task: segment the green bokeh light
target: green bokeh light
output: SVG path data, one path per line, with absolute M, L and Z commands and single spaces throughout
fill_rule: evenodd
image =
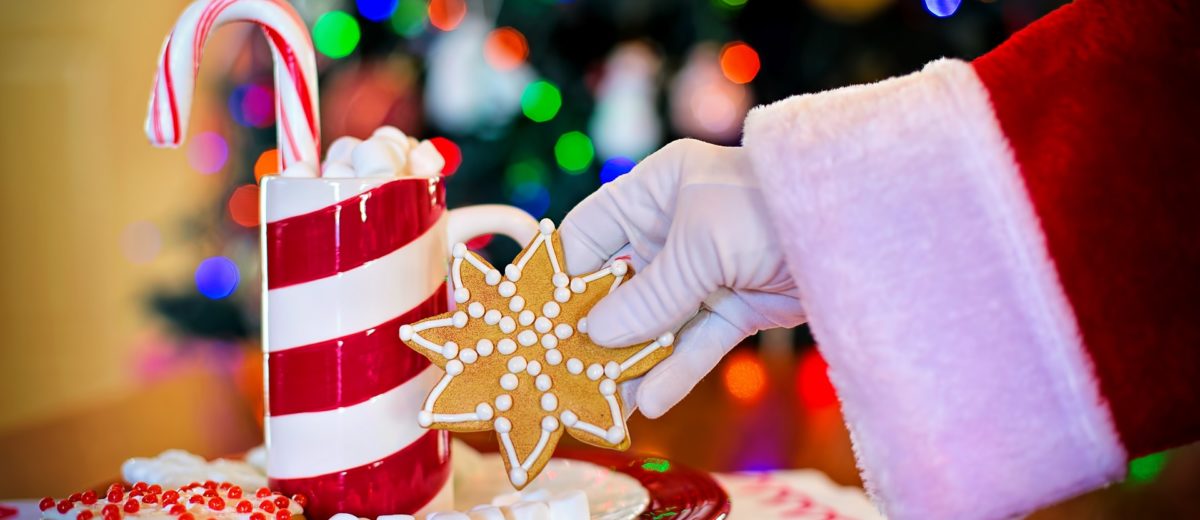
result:
M 391 24 L 392 28 L 396 33 L 406 37 L 414 37 L 423 32 L 427 24 L 427 6 L 425 1 L 421 0 L 400 0 L 391 18 Z
M 556 160 L 560 167 L 571 174 L 577 174 L 586 170 L 592 162 L 595 152 L 590 138 L 581 132 L 577 131 L 572 131 L 564 134 L 558 138 L 554 148 Z
M 521 98 L 521 105 L 523 113 L 530 119 L 536 122 L 545 122 L 555 117 L 562 105 L 562 98 L 559 89 L 550 82 L 540 80 L 532 82 L 526 86 Z
M 657 458 L 648 458 L 642 463 L 642 468 L 649 471 L 653 471 L 661 473 L 668 471 L 670 468 L 670 463 L 668 460 Z
M 546 185 L 548 176 L 544 165 L 536 159 L 528 159 L 511 164 L 505 171 L 505 185 L 507 194 L 510 198 L 529 199 L 538 188 Z
M 1161 452 L 1134 459 L 1129 463 L 1128 482 L 1141 483 L 1153 481 L 1161 472 L 1166 462 L 1167 457 L 1165 452 Z
M 314 45 L 319 52 L 333 59 L 343 58 L 353 52 L 360 40 L 361 32 L 358 23 L 354 17 L 346 12 L 333 10 L 323 14 L 317 21 L 313 27 L 312 34 Z

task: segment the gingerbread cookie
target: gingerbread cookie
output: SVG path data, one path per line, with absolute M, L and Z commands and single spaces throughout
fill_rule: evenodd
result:
M 519 490 L 536 477 L 550 457 L 564 429 L 579 440 L 601 447 L 624 450 L 630 445 L 617 383 L 640 376 L 670 354 L 674 336 L 669 332 L 650 342 L 613 350 L 596 345 L 588 338 L 586 315 L 595 304 L 633 274 L 627 262 L 619 259 L 595 273 L 571 279 L 564 271 L 563 249 L 552 222 L 543 219 L 535 238 L 502 273 L 460 243 L 454 246 L 450 277 L 458 310 L 400 327 L 400 338 L 446 372 L 427 398 L 417 419 L 422 426 L 464 432 L 495 430 L 510 482 Z

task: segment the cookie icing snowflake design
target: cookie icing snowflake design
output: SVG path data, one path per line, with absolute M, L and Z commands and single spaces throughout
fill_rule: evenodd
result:
M 542 219 L 537 237 L 501 272 L 461 244 L 454 245 L 450 277 L 458 310 L 400 327 L 400 338 L 446 372 L 429 394 L 417 419 L 422 426 L 457 431 L 496 430 L 500 449 L 511 483 L 520 490 L 539 473 L 565 430 L 577 439 L 598 446 L 624 450 L 630 445 L 617 384 L 643 374 L 670 354 L 674 337 L 670 332 L 648 343 L 614 349 L 597 346 L 588 337 L 586 314 L 595 304 L 633 274 L 627 262 L 619 260 L 596 272 L 571 279 L 564 271 L 563 250 L 553 223 Z

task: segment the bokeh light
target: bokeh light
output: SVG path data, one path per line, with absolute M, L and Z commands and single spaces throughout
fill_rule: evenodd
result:
M 356 5 L 359 12 L 365 19 L 375 22 L 383 21 L 389 18 L 397 8 L 398 0 L 356 0 Z
M 620 176 L 632 170 L 637 163 L 629 158 L 617 156 L 606 160 L 602 165 L 599 174 L 599 179 L 602 184 L 610 182 Z
M 312 29 L 312 36 L 314 44 L 317 50 L 330 58 L 339 59 L 352 53 L 360 41 L 361 33 L 357 20 L 351 15 L 345 12 L 334 10 L 326 13 L 319 17 Z
M 925 5 L 928 11 L 938 17 L 948 17 L 955 13 L 961 4 L 961 0 L 925 0 Z
M 751 351 L 742 351 L 729 356 L 725 362 L 722 372 L 722 382 L 728 393 L 737 400 L 746 403 L 751 403 L 759 400 L 765 393 L 767 385 L 767 376 L 763 361 L 757 354 Z
M 228 157 L 228 146 L 226 141 L 221 135 L 214 132 L 201 132 L 192 138 L 189 142 L 187 153 L 189 165 L 198 172 L 205 174 L 212 174 L 221 170 L 226 164 Z
M 586 170 L 590 165 L 594 157 L 595 152 L 590 138 L 582 132 L 576 131 L 571 131 L 560 136 L 556 142 L 554 149 L 555 157 L 559 166 L 568 173 L 577 174 Z
M 553 119 L 561 107 L 562 99 L 560 91 L 554 84 L 547 81 L 539 80 L 528 84 L 524 90 L 521 99 L 521 107 L 525 116 L 536 122 L 545 122 Z
M 753 80 L 760 70 L 760 60 L 756 51 L 745 42 L 735 42 L 725 45 L 720 54 L 720 65 L 722 72 L 726 78 L 735 83 L 744 84 Z
M 431 25 L 443 31 L 450 31 L 454 29 L 461 23 L 467 12 L 467 5 L 465 0 L 430 0 L 428 7 L 428 18 Z
M 549 208 L 550 202 L 550 194 L 546 185 L 548 176 L 544 164 L 534 159 L 528 159 L 510 165 L 505 172 L 505 188 L 510 202 L 524 210 L 535 218 L 541 218 Z
M 1166 452 L 1159 452 L 1134 459 L 1130 461 L 1129 465 L 1127 481 L 1134 483 L 1145 483 L 1155 480 L 1161 472 L 1166 462 L 1167 456 Z
M 442 172 L 443 175 L 451 175 L 456 172 L 462 162 L 462 155 L 460 147 L 449 139 L 442 137 L 436 137 L 428 139 L 443 157 L 445 162 Z
M 523 63 L 528 56 L 529 49 L 525 36 L 519 31 L 511 27 L 502 27 L 489 32 L 484 44 L 484 56 L 487 63 L 497 70 L 504 71 L 515 69 Z
M 274 148 L 265 151 L 259 156 L 254 165 L 254 173 L 256 182 L 261 182 L 264 176 L 279 174 L 279 163 L 278 150 Z
M 147 221 L 135 221 L 125 227 L 120 236 L 120 246 L 124 255 L 132 264 L 146 264 L 155 259 L 161 250 L 162 241 L 161 234 L 156 225 Z
M 256 84 L 245 84 L 235 88 L 231 94 L 228 103 L 230 112 L 237 123 L 243 126 L 257 128 L 264 128 L 274 124 L 274 96 L 273 89 L 268 86 Z
M 827 371 L 828 367 L 824 359 L 815 348 L 805 351 L 799 362 L 796 373 L 796 391 L 800 401 L 810 408 L 817 409 L 827 407 L 838 403 L 836 392 L 828 377 Z
M 744 6 L 747 2 L 747 0 L 713 0 L 713 2 L 717 7 L 730 10 L 738 9 Z
M 406 37 L 415 37 L 424 31 L 427 19 L 427 8 L 426 3 L 422 0 L 400 0 L 391 18 L 391 24 L 392 28 L 396 33 Z
M 236 290 L 241 275 L 235 263 L 227 258 L 218 256 L 208 258 L 201 262 L 195 272 L 195 283 L 200 293 L 211 299 L 221 299 L 229 296 Z
M 228 210 L 233 221 L 238 224 L 245 227 L 256 227 L 259 223 L 259 187 L 255 184 L 248 184 L 236 188 L 230 197 L 228 204 Z

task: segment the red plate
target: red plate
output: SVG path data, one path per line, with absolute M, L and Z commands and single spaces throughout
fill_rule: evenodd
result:
M 590 462 L 633 477 L 649 491 L 650 503 L 641 515 L 644 519 L 667 520 L 720 520 L 728 515 L 731 505 L 728 495 L 722 487 L 707 473 L 673 463 L 665 459 L 641 456 L 608 450 L 559 450 L 554 456 Z

